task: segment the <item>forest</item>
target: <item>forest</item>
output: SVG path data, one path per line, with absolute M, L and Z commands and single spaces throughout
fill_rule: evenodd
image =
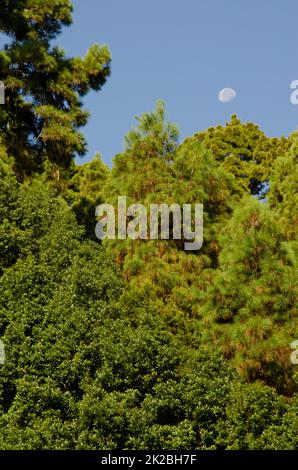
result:
M 125 137 L 125 149 L 115 156 L 110 169 L 97 153 L 91 161 L 80 165 L 78 157 L 86 154 L 87 144 L 82 130 L 89 116 L 83 105 L 84 96 L 91 90 L 100 92 L 111 72 L 111 54 L 107 46 L 92 45 L 84 57 L 68 57 L 53 41 L 64 28 L 72 24 L 72 3 L 68 0 L 0 0 L 0 30 L 6 41 L 0 52 L 0 79 L 5 85 L 5 102 L 0 109 L 0 338 L 5 347 L 5 362 L 0 365 L 0 450 L 182 449 L 213 450 L 261 449 L 298 450 L 298 366 L 293 363 L 291 343 L 298 339 L 297 269 L 298 257 L 298 130 L 287 137 L 267 137 L 257 124 L 240 120 L 234 113 L 225 125 L 214 125 L 182 140 L 177 126 L 168 121 L 165 103 L 160 100 L 137 119 Z M 129 203 L 141 203 L 148 208 L 153 203 L 204 204 L 204 241 L 200 251 L 185 251 L 183 240 L 98 240 L 95 235 L 95 208 L 103 202 L 117 206 L 118 196 L 126 196 Z

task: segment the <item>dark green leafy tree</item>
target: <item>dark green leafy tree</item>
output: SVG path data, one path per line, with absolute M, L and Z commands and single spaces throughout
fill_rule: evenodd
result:
M 273 430 L 279 429 L 283 427 L 282 423 L 286 420 L 287 413 L 292 413 L 295 409 L 295 405 L 290 406 L 285 400 L 269 387 L 264 387 L 259 384 L 249 385 L 250 386 L 237 383 L 233 387 L 230 400 L 226 407 L 226 411 L 225 420 L 218 423 L 219 437 L 218 435 L 217 442 L 222 448 L 230 450 L 248 450 L 269 448 L 267 440 Z M 275 440 L 273 449 L 280 449 L 283 444 L 279 441 Z M 291 425 L 288 429 L 288 433 L 291 434 L 295 428 Z M 288 444 L 293 445 L 294 436 L 289 440 Z M 267 441 L 264 447 L 264 441 Z
M 82 165 L 73 165 L 59 181 L 54 181 L 54 185 L 58 188 L 72 208 L 79 224 L 84 226 L 86 233 L 90 239 L 95 240 L 95 230 L 94 215 L 96 206 L 103 202 L 103 192 L 105 184 L 109 174 L 109 168 L 103 162 L 100 155 L 96 154 L 92 160 Z
M 286 411 L 283 415 L 282 420 L 277 423 L 273 423 L 264 430 L 261 436 L 256 443 L 256 447 L 260 449 L 271 450 L 279 449 L 282 450 L 298 450 L 298 399 L 297 394 L 289 406 L 288 404 Z

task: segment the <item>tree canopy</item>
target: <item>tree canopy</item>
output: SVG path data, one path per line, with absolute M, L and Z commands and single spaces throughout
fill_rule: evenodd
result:
M 107 46 L 92 45 L 83 57 L 67 57 L 60 47 L 52 45 L 51 41 L 60 33 L 62 27 L 70 25 L 72 21 L 72 6 L 70 0 L 25 0 L 18 2 L 11 0 L 2 0 L 0 4 L 1 15 L 0 22 L 1 31 L 8 35 L 9 40 L 0 54 L 1 79 L 5 82 L 6 107 L 1 106 L 0 113 L 1 126 L 0 135 L 8 150 L 14 157 L 17 171 L 22 175 L 38 171 L 42 168 L 45 160 L 52 162 L 56 171 L 61 167 L 69 166 L 74 155 L 83 155 L 86 151 L 86 143 L 83 135 L 79 129 L 87 123 L 88 113 L 82 107 L 81 99 L 90 89 L 99 90 L 103 85 L 110 72 L 110 54 Z
M 46 449 L 298 449 L 298 367 L 291 363 L 291 343 L 298 338 L 297 323 L 297 240 L 298 182 L 297 165 L 298 141 L 296 132 L 286 138 L 268 138 L 255 123 L 244 123 L 234 114 L 226 125 L 202 130 L 181 142 L 178 127 L 167 120 L 165 103 L 158 100 L 154 111 L 142 114 L 125 138 L 126 148 L 115 157 L 110 169 L 98 154 L 89 162 L 79 165 L 74 156 L 85 154 L 86 142 L 80 129 L 88 120 L 81 100 L 89 90 L 101 90 L 110 72 L 110 54 L 107 46 L 92 45 L 83 58 L 69 57 L 51 41 L 72 21 L 72 6 L 69 0 L 2 0 L 0 4 L 0 28 L 8 40 L 0 54 L 0 75 L 5 83 L 6 101 L 0 112 L 0 339 L 5 348 L 5 362 L 0 364 L 0 449 Z M 147 209 L 152 204 L 203 204 L 204 240 L 200 250 L 185 251 L 183 239 L 120 239 L 99 241 L 95 236 L 95 207 L 105 202 L 116 207 L 119 196 L 127 196 L 127 204 L 142 203 Z

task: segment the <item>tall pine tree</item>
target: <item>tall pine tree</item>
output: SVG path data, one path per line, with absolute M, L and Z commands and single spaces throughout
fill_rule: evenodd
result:
M 83 58 L 77 57 L 68 58 L 60 47 L 52 46 L 51 42 L 60 33 L 62 28 L 72 23 L 72 3 L 68 0 L 24 0 L 16 2 L 12 0 L 1 0 L 0 5 L 0 28 L 9 38 L 4 50 L 0 51 L 0 76 L 5 85 L 6 104 L 0 108 L 0 138 L 7 147 L 8 153 L 14 156 L 17 173 L 21 175 L 40 170 L 45 160 L 50 160 L 56 168 L 56 176 L 59 177 L 59 167 L 67 167 L 75 154 L 84 155 L 86 148 L 86 142 L 79 129 L 87 123 L 88 113 L 82 109 L 81 99 L 90 89 L 100 90 L 110 72 L 110 53 L 106 46 L 92 45 Z

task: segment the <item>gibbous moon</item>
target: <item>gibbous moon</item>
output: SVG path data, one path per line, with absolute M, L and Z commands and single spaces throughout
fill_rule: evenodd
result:
M 235 99 L 236 95 L 236 91 L 234 89 L 230 88 L 224 88 L 219 92 L 218 97 L 219 101 L 223 103 L 227 103 Z

